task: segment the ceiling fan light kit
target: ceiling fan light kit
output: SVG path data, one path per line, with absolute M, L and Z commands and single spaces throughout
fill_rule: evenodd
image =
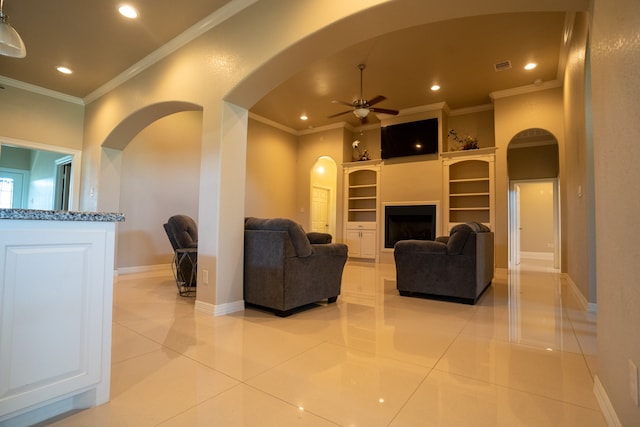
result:
M 368 108 L 356 108 L 353 112 L 355 116 L 359 118 L 359 119 L 363 119 L 367 117 L 370 111 Z
M 366 64 L 359 64 L 358 67 L 360 71 L 360 98 L 350 103 L 342 101 L 333 101 L 333 102 L 350 106 L 354 109 L 345 111 L 329 116 L 329 118 L 333 118 L 351 112 L 362 121 L 365 122 L 370 112 L 378 112 L 393 115 L 397 115 L 399 111 L 390 109 L 376 108 L 372 106 L 385 100 L 386 96 L 379 95 L 369 100 L 364 99 L 363 94 L 363 72 L 366 67 Z
M 6 16 L 3 11 L 3 6 L 4 0 L 0 0 L 0 55 L 18 58 L 24 58 L 26 55 L 26 48 L 21 38 L 15 29 L 9 24 Z

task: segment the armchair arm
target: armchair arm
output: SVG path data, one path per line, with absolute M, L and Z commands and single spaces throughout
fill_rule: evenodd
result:
M 330 256 L 342 256 L 347 257 L 348 249 L 347 245 L 340 243 L 330 243 L 328 244 L 312 244 L 313 255 Z
M 327 233 L 315 232 L 308 232 L 306 234 L 311 244 L 328 244 L 332 242 L 332 238 L 331 234 Z
M 447 254 L 447 245 L 441 242 L 426 240 L 400 240 L 395 245 L 395 252 L 400 254 L 405 253 L 422 253 Z

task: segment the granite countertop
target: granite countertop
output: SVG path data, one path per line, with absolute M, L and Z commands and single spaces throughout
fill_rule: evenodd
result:
M 27 220 L 40 220 L 63 221 L 107 222 L 121 222 L 125 221 L 125 216 L 121 213 L 99 212 L 58 211 L 48 210 L 20 209 L 0 209 L 0 219 Z

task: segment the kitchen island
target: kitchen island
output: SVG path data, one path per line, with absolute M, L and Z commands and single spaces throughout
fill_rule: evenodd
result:
M 115 230 L 116 223 L 124 220 L 124 215 L 117 213 L 109 213 L 0 209 L 0 426 L 14 426 L 31 425 L 69 411 L 99 405 L 109 401 Z

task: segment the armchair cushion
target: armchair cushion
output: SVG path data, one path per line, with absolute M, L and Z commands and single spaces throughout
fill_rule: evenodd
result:
M 305 257 L 309 256 L 313 253 L 310 241 L 303 229 L 300 225 L 289 219 L 281 218 L 262 219 L 258 218 L 250 217 L 245 219 L 245 230 L 283 231 L 287 232 L 297 256 L 301 257 Z
M 173 215 L 167 222 L 173 235 L 177 247 L 173 250 L 181 248 L 197 248 L 198 244 L 198 235 L 197 226 L 194 220 L 190 217 L 186 215 Z

